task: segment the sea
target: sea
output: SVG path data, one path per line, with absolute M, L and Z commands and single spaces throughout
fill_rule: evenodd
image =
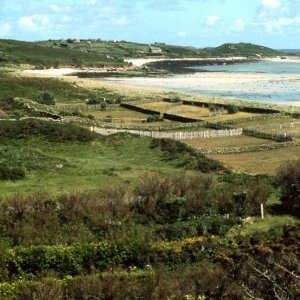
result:
M 219 96 L 232 99 L 239 99 L 252 100 L 260 102 L 287 104 L 291 105 L 300 103 L 300 58 L 290 59 L 269 59 L 252 62 L 232 64 L 201 66 L 192 67 L 196 73 L 190 74 L 183 74 L 163 77 L 161 78 L 127 78 L 111 79 L 122 84 L 134 86 L 154 88 L 164 90 L 193 94 L 211 96 Z

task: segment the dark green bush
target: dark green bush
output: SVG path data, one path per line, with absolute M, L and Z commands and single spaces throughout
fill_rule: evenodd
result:
M 0 138 L 22 138 L 29 137 L 33 135 L 38 135 L 43 136 L 49 140 L 60 141 L 90 141 L 96 138 L 98 135 L 92 132 L 87 129 L 71 124 L 63 124 L 52 122 L 43 121 L 35 119 L 24 120 L 15 122 L 11 121 L 4 121 L 0 123 Z
M 239 108 L 235 105 L 227 105 L 226 107 L 228 114 L 234 114 L 238 112 L 239 110 Z
M 55 98 L 52 93 L 51 93 L 47 91 L 43 91 L 39 93 L 36 98 L 36 101 L 42 104 L 49 105 L 55 105 Z
M 281 186 L 282 192 L 281 200 L 282 202 L 282 212 L 292 214 L 300 218 L 300 160 L 298 160 L 293 162 L 289 162 L 281 166 L 277 173 L 277 183 Z
M 25 173 L 23 169 L 19 167 L 12 167 L 6 164 L 2 163 L 0 163 L 0 180 L 19 180 L 25 178 Z
M 154 114 L 150 115 L 148 115 L 146 121 L 147 122 L 155 122 L 162 121 L 163 119 L 160 115 Z
M 150 148 L 155 148 L 159 147 L 163 151 L 165 160 L 173 160 L 177 161 L 177 167 L 184 167 L 201 171 L 207 173 L 213 171 L 228 171 L 220 162 L 212 159 L 207 158 L 206 156 L 197 151 L 191 147 L 179 141 L 168 139 L 153 139 L 150 144 Z

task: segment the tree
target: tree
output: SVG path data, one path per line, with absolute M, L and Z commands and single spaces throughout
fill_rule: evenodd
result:
M 281 166 L 277 173 L 277 180 L 282 189 L 282 197 L 281 195 L 282 206 L 285 213 L 289 213 L 300 217 L 300 160 L 296 160 L 298 161 L 289 162 Z
M 55 105 L 55 98 L 52 93 L 45 91 L 41 91 L 43 92 L 39 92 L 36 99 L 37 102 L 42 104 L 49 105 Z

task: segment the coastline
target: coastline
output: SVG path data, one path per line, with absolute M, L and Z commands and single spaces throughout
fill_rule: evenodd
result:
M 68 82 L 90 89 L 95 89 L 104 88 L 109 89 L 123 96 L 129 100 L 137 100 L 142 99 L 157 100 L 166 97 L 178 96 L 190 100 L 206 101 L 212 103 L 222 103 L 242 105 L 246 105 L 252 107 L 266 107 L 278 109 L 285 112 L 291 112 L 300 113 L 300 99 L 289 103 L 267 103 L 239 98 L 228 98 L 220 96 L 213 96 L 187 93 L 182 91 L 176 91 L 168 89 L 168 85 L 164 84 L 164 80 L 169 79 L 169 77 L 150 78 L 150 80 L 159 81 L 163 86 L 159 89 L 156 84 L 150 85 L 135 85 L 131 83 L 142 82 L 147 78 L 117 78 L 96 79 L 80 78 L 70 75 L 75 72 L 86 71 L 78 69 L 68 68 L 62 68 L 60 69 L 38 70 L 27 70 L 18 72 L 18 76 L 51 77 L 55 77 Z M 235 73 L 219 73 L 215 74 L 206 72 L 204 77 L 200 72 L 194 79 L 192 75 L 176 75 L 172 78 L 182 86 L 183 80 L 191 84 L 198 84 L 201 79 L 214 89 L 218 89 L 218 81 L 227 84 L 236 85 L 237 80 L 245 80 L 244 90 L 247 91 L 253 80 L 265 82 L 271 82 L 277 79 L 274 74 L 243 74 L 243 77 Z M 300 79 L 296 78 L 297 82 Z

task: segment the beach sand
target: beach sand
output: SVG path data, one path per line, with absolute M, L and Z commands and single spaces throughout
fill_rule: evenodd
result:
M 299 77 L 292 78 L 276 74 L 244 74 L 220 72 L 216 73 L 201 73 L 163 77 L 139 78 L 118 78 L 96 79 L 84 79 L 69 75 L 82 70 L 67 68 L 61 69 L 36 70 L 28 70 L 18 73 L 22 76 L 51 77 L 55 77 L 65 81 L 71 82 L 88 89 L 96 89 L 105 88 L 119 94 L 131 99 L 142 100 L 150 99 L 159 100 L 163 97 L 171 97 L 177 95 L 189 100 L 201 101 L 205 101 L 213 103 L 224 103 L 243 104 L 248 106 L 259 107 L 277 108 L 284 111 L 300 112 L 300 93 L 299 100 L 282 105 L 277 103 L 263 103 L 250 100 L 243 100 L 232 98 L 226 98 L 218 96 L 195 95 L 188 93 L 183 93 L 181 89 L 196 89 L 200 88 L 216 92 L 220 92 L 224 86 L 232 90 L 236 89 L 236 86 L 240 88 L 240 93 L 249 93 L 252 89 L 256 92 L 261 92 L 265 90 L 276 94 L 277 88 L 292 88 L 291 83 L 294 85 L 299 81 Z M 169 86 L 177 86 L 179 90 L 174 89 L 172 90 Z

